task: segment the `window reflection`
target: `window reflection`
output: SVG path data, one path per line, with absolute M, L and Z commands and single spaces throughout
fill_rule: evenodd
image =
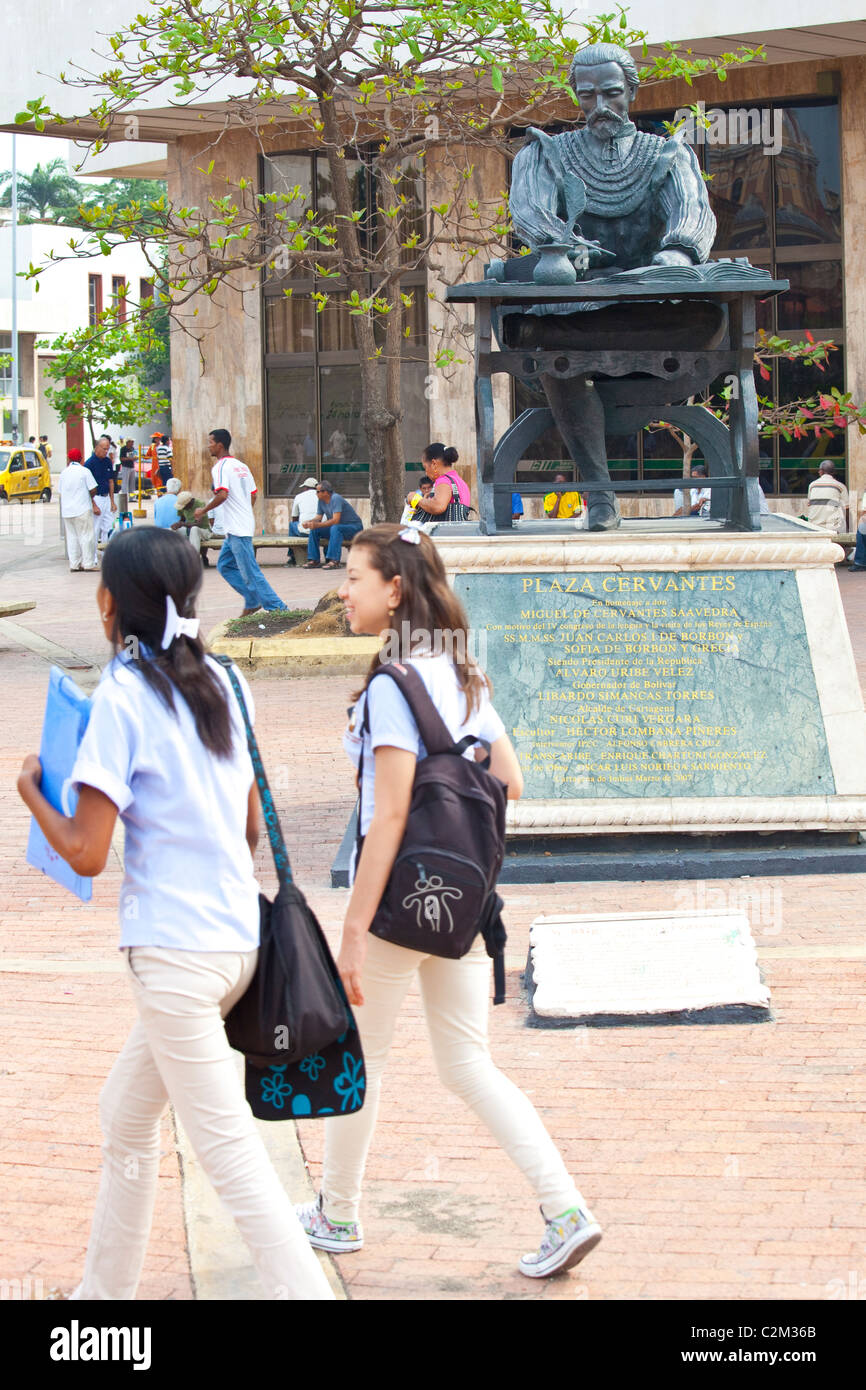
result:
M 638 469 L 638 438 L 636 433 L 629 435 L 608 435 L 607 442 L 608 464 L 611 478 L 620 480 L 635 479 L 639 476 Z
M 653 428 L 645 428 L 642 433 L 643 469 L 644 478 L 682 477 L 684 473 L 684 461 L 683 450 L 669 429 L 664 429 L 654 425 Z M 698 449 L 692 458 L 694 462 L 703 461 L 703 454 Z
M 320 352 L 349 352 L 355 350 L 352 319 L 348 308 L 346 294 L 329 293 L 329 298 L 323 309 L 315 314 L 318 333 L 318 344 Z
M 308 207 L 312 207 L 311 188 L 311 157 L 306 154 L 287 154 L 263 158 L 264 194 L 275 195 L 275 201 L 268 204 L 270 218 L 279 222 L 278 215 L 284 215 L 282 222 L 302 219 Z
M 790 289 L 778 298 L 778 324 L 780 333 L 801 329 L 819 329 L 842 326 L 843 320 L 842 280 L 842 262 L 834 259 L 803 262 L 784 262 L 779 265 L 778 275 L 790 281 Z
M 770 219 L 772 159 L 764 155 L 762 147 L 749 144 L 723 146 L 709 145 L 704 147 L 706 168 L 711 179 L 708 185 L 709 200 L 717 221 L 717 232 L 714 255 L 721 249 L 742 251 L 754 248 L 769 248 L 771 237 Z
M 818 464 L 827 457 L 837 460 L 836 473 L 840 480 L 846 481 L 846 447 L 844 430 L 834 430 L 830 438 L 824 429 L 818 439 L 811 433 L 800 439 L 779 439 L 780 491 L 788 493 L 803 493 L 817 472 Z M 831 354 L 823 372 L 816 366 L 807 366 L 800 362 L 780 362 L 777 369 L 779 380 L 779 400 L 791 401 L 828 393 L 832 386 L 842 390 L 844 379 L 844 354 L 841 350 Z
M 275 354 L 310 353 L 314 352 L 314 305 L 309 298 L 293 295 L 267 298 L 265 302 L 265 334 L 266 352 Z
M 324 367 L 320 368 L 320 438 L 323 467 L 329 473 L 335 468 L 346 470 L 368 462 L 366 440 L 361 427 L 361 382 L 358 367 L 354 366 Z
M 317 451 L 314 437 L 315 423 L 315 370 L 310 366 L 272 369 L 268 373 L 268 494 L 272 496 L 290 496 L 295 492 L 299 479 L 317 470 Z
M 841 242 L 841 181 L 839 147 L 838 110 L 835 106 L 786 107 L 783 114 L 782 149 L 772 162 L 775 167 L 776 238 L 778 245 L 809 244 L 831 244 Z

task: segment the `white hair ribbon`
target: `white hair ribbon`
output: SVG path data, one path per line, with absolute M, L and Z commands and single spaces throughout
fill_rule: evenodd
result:
M 177 637 L 184 636 L 195 638 L 199 632 L 200 622 L 199 618 L 184 618 L 179 616 L 176 606 L 171 596 L 166 595 L 166 621 L 161 643 L 162 650 L 166 650 Z
M 407 525 L 407 527 L 398 533 L 398 538 L 408 543 L 416 545 L 420 544 L 421 532 L 416 526 L 411 525 Z

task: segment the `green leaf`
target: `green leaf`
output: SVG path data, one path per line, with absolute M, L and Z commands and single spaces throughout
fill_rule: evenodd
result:
M 491 67 L 491 84 L 496 92 L 502 93 L 504 89 L 503 75 L 501 67 L 496 66 Z

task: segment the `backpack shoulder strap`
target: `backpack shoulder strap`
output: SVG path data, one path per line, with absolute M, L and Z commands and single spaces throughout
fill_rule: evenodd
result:
M 244 698 L 234 665 L 229 657 L 216 654 L 213 659 L 225 668 L 241 711 L 246 732 L 248 748 L 261 801 L 264 819 L 279 881 L 281 887 L 293 881 L 290 863 L 278 816 Z
M 455 740 L 439 714 L 420 676 L 410 665 L 397 662 L 384 663 L 371 680 L 383 675 L 389 676 L 402 692 L 411 711 L 428 754 L 446 753 L 455 750 Z M 368 718 L 365 699 L 365 718 Z

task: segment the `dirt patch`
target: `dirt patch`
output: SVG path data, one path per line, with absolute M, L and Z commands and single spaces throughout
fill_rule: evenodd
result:
M 334 637 L 351 636 L 351 630 L 346 620 L 344 606 L 338 595 L 338 590 L 331 590 L 323 596 L 311 614 L 285 632 L 285 636 L 291 638 Z
M 337 589 L 325 594 L 314 609 L 276 610 L 253 614 L 233 620 L 226 626 L 225 635 L 229 637 L 244 637 L 248 638 L 284 636 L 288 638 L 337 637 L 350 636 L 351 632 L 345 617 L 343 602 L 339 599 Z
M 279 609 L 271 611 L 263 611 L 229 621 L 226 625 L 225 635 L 231 637 L 258 637 L 279 635 L 297 624 L 310 618 L 313 610 L 305 609 Z

